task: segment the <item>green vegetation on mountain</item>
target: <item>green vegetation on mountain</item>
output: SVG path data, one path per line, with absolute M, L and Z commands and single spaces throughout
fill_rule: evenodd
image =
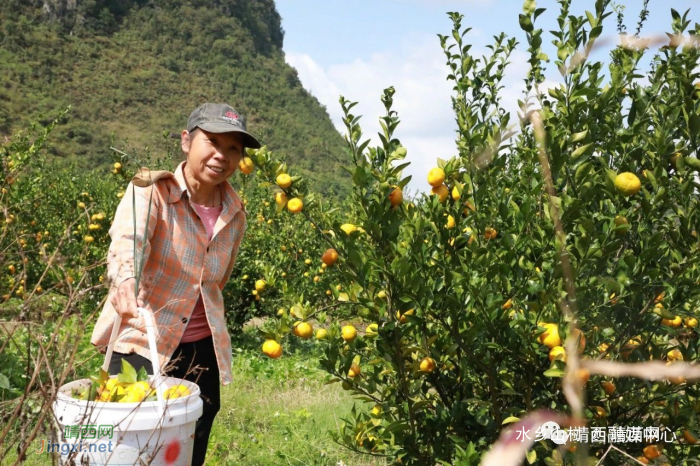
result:
M 191 110 L 204 101 L 228 101 L 245 115 L 251 131 L 273 150 L 298 167 L 326 193 L 345 193 L 349 182 L 340 167 L 345 145 L 323 106 L 303 88 L 295 70 L 284 62 L 282 20 L 271 0 L 17 0 L 0 2 L 0 121 L 0 135 L 10 135 L 35 120 L 46 124 L 63 108 L 71 106 L 67 119 L 53 132 L 50 150 L 57 160 L 76 161 L 84 169 L 111 162 L 110 147 L 113 135 L 118 146 L 127 140 L 130 147 L 141 149 L 148 147 L 154 155 L 163 154 L 178 143 L 163 136 L 182 129 Z

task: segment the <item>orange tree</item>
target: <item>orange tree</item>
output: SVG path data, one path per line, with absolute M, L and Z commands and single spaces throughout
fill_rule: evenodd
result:
M 338 272 L 344 291 L 333 291 L 337 303 L 305 313 L 334 321 L 323 336 L 325 355 L 320 362 L 332 382 L 339 382 L 364 402 L 355 406 L 338 439 L 349 448 L 394 458 L 406 464 L 475 464 L 506 425 L 541 407 L 568 413 L 591 426 L 656 427 L 676 435 L 670 441 L 624 442 L 617 447 L 647 462 L 656 458 L 674 461 L 700 454 L 696 441 L 700 400 L 695 380 L 648 369 L 637 370 L 634 378 L 604 378 L 593 361 L 663 361 L 698 375 L 681 362 L 698 359 L 699 270 L 697 153 L 699 124 L 697 24 L 691 32 L 686 18 L 673 11 L 673 34 L 654 56 L 652 69 L 643 75 L 638 66 L 650 42 L 623 33 L 607 64 L 588 58 L 611 10 L 609 1 L 597 0 L 594 12 L 579 17 L 569 11 L 570 1 L 561 0 L 557 31 L 552 31 L 562 83 L 541 93 L 547 56 L 542 50 L 542 31 L 533 25 L 544 10 L 527 0 L 519 20 L 529 44 L 528 98 L 523 103 L 523 118 L 516 133 L 498 98 L 504 71 L 516 42 L 499 34 L 487 57 L 472 56 L 458 13 L 449 14 L 455 25 L 451 36 L 440 36 L 454 83 L 453 107 L 459 127 L 455 157 L 439 161 L 427 176 L 432 193 L 414 205 L 402 200 L 406 150 L 393 135 L 400 119 L 392 108 L 394 89 L 387 89 L 381 97 L 386 109 L 378 148 L 368 146 L 350 102 L 340 97 L 353 165 L 353 203 L 341 219 L 316 218 L 317 232 L 339 255 Z M 527 455 L 527 460 L 558 464 L 573 462 L 575 445 L 555 451 L 553 443 L 540 442 Z M 251 156 L 268 182 L 287 170 L 265 150 Z M 281 343 L 294 324 L 284 315 L 267 338 Z M 281 190 L 289 197 L 300 197 L 308 207 L 308 188 L 296 182 Z M 582 444 L 577 455 L 602 455 L 609 444 Z M 362 336 L 347 321 L 360 318 L 367 326 Z M 608 460 L 619 464 L 626 458 L 617 451 L 608 451 Z
M 50 131 L 63 116 L 64 112 L 45 128 L 32 127 L 28 132 L 18 134 L 2 148 L 2 186 L 0 201 L 3 219 L 3 228 L 0 237 L 2 276 L 0 291 L 4 300 L 15 299 L 22 301 L 31 295 L 54 291 L 65 293 L 80 280 L 84 285 L 99 286 L 104 268 L 103 262 L 108 244 L 109 221 L 118 201 L 118 183 L 114 176 L 93 174 L 86 176 L 76 176 L 74 165 L 58 168 L 48 165 L 43 149 Z M 100 301 L 95 292 L 91 306 Z
M 227 313 L 229 329 L 238 329 L 251 318 L 281 315 L 289 315 L 293 306 L 304 306 L 308 301 L 320 305 L 332 299 L 330 288 L 334 278 L 334 270 L 323 263 L 321 257 L 325 249 L 321 238 L 313 234 L 314 226 L 304 215 L 288 217 L 284 214 L 288 209 L 285 201 L 270 194 L 268 184 L 243 173 L 237 180 L 241 187 L 239 192 L 248 213 L 247 218 L 248 227 L 237 258 L 237 263 L 231 278 L 223 291 L 226 306 L 231 311 Z M 324 202 L 318 202 L 315 208 L 323 217 L 332 217 L 336 211 L 324 206 Z

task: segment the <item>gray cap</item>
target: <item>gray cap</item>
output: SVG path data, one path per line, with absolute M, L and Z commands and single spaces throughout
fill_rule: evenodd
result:
M 208 132 L 215 133 L 237 132 L 242 134 L 245 147 L 257 149 L 261 147 L 260 142 L 246 131 L 245 118 L 232 107 L 226 104 L 206 103 L 200 106 L 191 113 L 187 123 L 187 131 L 191 132 L 198 128 Z

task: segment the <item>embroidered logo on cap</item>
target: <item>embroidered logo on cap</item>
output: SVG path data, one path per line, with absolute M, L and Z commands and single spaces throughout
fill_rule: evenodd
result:
M 239 118 L 239 114 L 229 110 L 222 117 L 222 119 L 235 126 L 243 128 L 242 122 Z

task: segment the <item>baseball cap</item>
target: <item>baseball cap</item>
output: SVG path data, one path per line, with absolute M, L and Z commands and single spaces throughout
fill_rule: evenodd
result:
M 246 126 L 244 117 L 232 107 L 226 104 L 212 103 L 204 103 L 193 111 L 190 116 L 187 123 L 187 131 L 191 132 L 198 128 L 208 132 L 215 133 L 237 132 L 242 134 L 245 147 L 257 149 L 261 147 L 260 142 L 246 131 Z

